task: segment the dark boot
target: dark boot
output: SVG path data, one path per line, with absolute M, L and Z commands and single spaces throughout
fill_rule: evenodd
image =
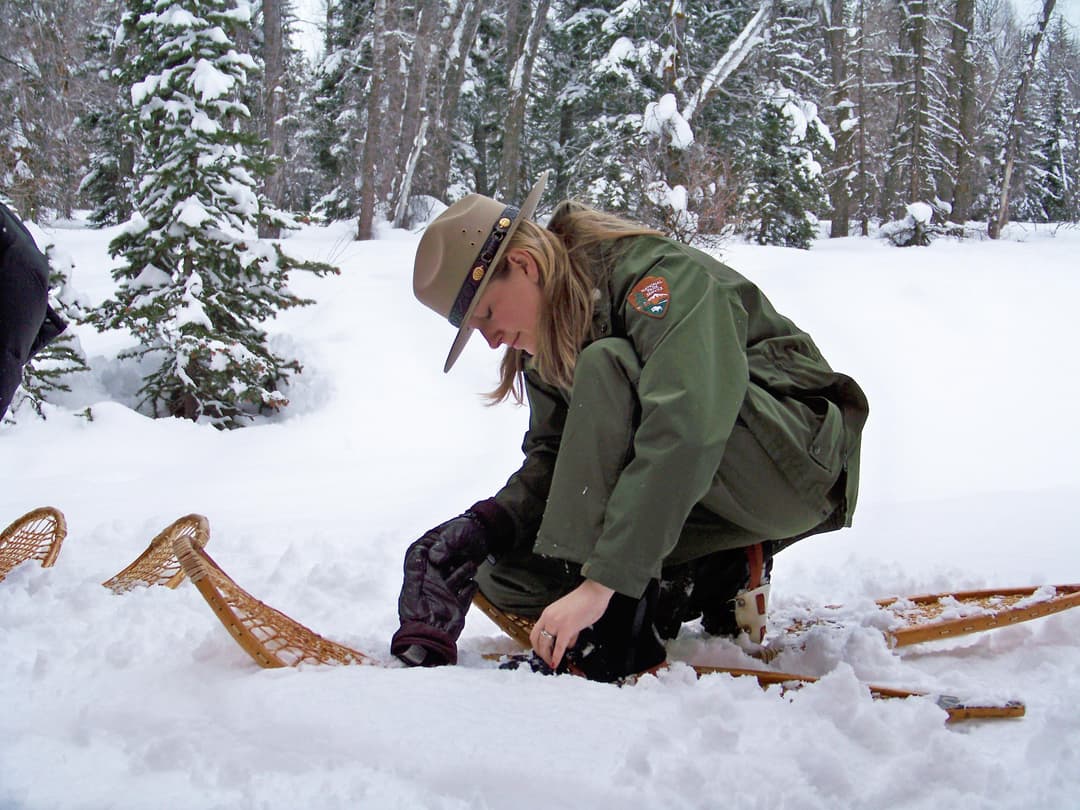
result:
M 634 599 L 616 592 L 612 597 L 607 610 L 597 622 L 582 631 L 575 646 L 567 653 L 570 667 L 579 671 L 591 680 L 610 682 L 654 668 L 666 660 L 666 650 L 659 636 L 654 622 L 659 589 L 658 581 L 652 579 L 641 599 Z
M 694 576 L 693 600 L 701 612 L 703 630 L 712 635 L 737 637 L 743 629 L 736 618 L 737 604 L 741 593 L 754 590 L 769 582 L 772 565 L 772 543 L 764 542 L 755 547 L 743 548 L 714 553 L 698 561 Z M 752 638 L 760 644 L 763 638 Z
M 701 611 L 694 598 L 694 590 L 695 584 L 693 563 L 686 563 L 671 569 L 664 569 L 659 586 L 655 623 L 659 636 L 665 640 L 675 639 L 678 635 L 682 625 L 700 617 Z
M 567 651 L 558 671 L 574 673 L 596 681 L 611 682 L 652 669 L 666 660 L 666 650 L 653 623 L 659 589 L 657 581 L 652 580 L 641 600 L 614 593 L 607 609 L 597 622 L 581 631 L 574 647 Z M 503 669 L 517 669 L 523 665 L 540 674 L 557 674 L 534 652 L 526 654 L 508 656 L 499 667 Z

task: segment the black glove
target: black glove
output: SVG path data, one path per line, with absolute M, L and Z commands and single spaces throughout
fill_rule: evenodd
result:
M 511 541 L 513 529 L 509 515 L 491 499 L 477 503 L 462 515 L 446 522 L 427 532 L 410 546 L 405 556 L 403 584 L 398 605 L 400 625 L 391 642 L 391 652 L 407 664 L 430 666 L 457 663 L 456 641 L 464 626 L 465 616 L 476 590 L 475 575 L 479 564 L 484 558 L 505 548 Z

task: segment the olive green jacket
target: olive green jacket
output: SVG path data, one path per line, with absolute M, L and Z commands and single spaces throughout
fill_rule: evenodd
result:
M 634 435 L 633 454 L 608 498 L 601 536 L 575 539 L 589 551 L 582 555 L 582 575 L 629 594 L 640 593 L 675 550 L 690 511 L 705 497 L 724 456 L 725 444 L 738 418 L 743 422 L 810 507 L 819 508 L 836 485 L 845 488 L 838 507 L 811 534 L 850 525 L 857 492 L 860 433 L 869 411 L 865 396 L 852 379 L 832 371 L 809 336 L 776 311 L 756 285 L 706 254 L 662 237 L 631 237 L 608 275 L 595 309 L 591 341 L 611 336 L 629 339 L 642 364 L 637 393 L 641 416 Z M 525 462 L 495 497 L 515 520 L 517 548 L 533 544 L 541 555 L 558 542 L 541 525 L 571 393 L 548 385 L 527 365 L 525 379 L 531 419 L 523 446 Z

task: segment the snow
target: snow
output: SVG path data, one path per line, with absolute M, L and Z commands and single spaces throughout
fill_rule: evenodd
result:
M 176 220 L 182 224 L 193 230 L 197 230 L 203 222 L 212 218 L 201 203 L 196 197 L 192 196 L 183 201 L 180 205 L 180 209 L 176 216 Z
M 1072 808 L 1080 785 L 1080 610 L 951 642 L 890 651 L 868 626 L 785 653 L 777 668 L 826 675 L 820 683 L 786 695 L 721 675 L 695 682 L 684 666 L 629 689 L 493 669 L 479 653 L 508 646 L 485 617 L 469 615 L 460 667 L 420 671 L 366 667 L 261 670 L 233 643 L 191 583 L 116 596 L 99 585 L 133 559 L 163 527 L 191 511 L 210 517 L 210 554 L 243 588 L 330 638 L 384 656 L 394 628 L 402 552 L 422 532 L 496 489 L 518 465 L 525 410 L 485 407 L 477 394 L 493 385 L 498 356 L 475 339 L 450 376 L 439 372 L 454 330 L 412 299 L 410 273 L 417 234 L 386 230 L 376 242 L 353 242 L 351 222 L 303 229 L 283 244 L 297 255 L 339 264 L 342 275 L 323 279 L 296 273 L 289 286 L 317 304 L 287 311 L 268 327 L 275 349 L 304 363 L 281 416 L 233 433 L 133 412 L 140 375 L 114 357 L 132 342 L 126 335 L 75 327 L 93 368 L 46 420 L 0 426 L 6 473 L 3 523 L 46 502 L 65 511 L 70 533 L 55 568 L 22 565 L 0 584 L 0 687 L 8 697 L 0 714 L 0 806 L 16 808 L 128 808 L 161 807 L 646 808 L 781 807 L 800 808 Z M 772 587 L 777 612 L 841 601 L 857 613 L 875 596 L 1080 580 L 1080 438 L 1075 415 L 1080 383 L 1071 354 L 1080 277 L 1075 271 L 1080 231 L 1013 227 L 1002 242 L 939 240 L 928 248 L 896 249 L 872 238 L 819 241 L 808 251 L 731 243 L 723 259 L 762 285 L 778 308 L 812 333 L 833 366 L 860 379 L 872 403 L 863 452 L 863 484 L 855 528 L 801 542 L 778 557 Z M 1026 719 L 947 726 L 930 700 L 873 701 L 859 681 L 1027 701 Z M 42 231 L 75 266 L 72 288 L 89 303 L 101 302 L 113 287 L 107 244 L 119 231 L 45 222 Z M 756 665 L 731 642 L 707 638 L 692 624 L 671 647 L 672 655 L 731 665 Z
M 932 218 L 933 210 L 929 204 L 922 202 L 915 202 L 906 206 L 907 213 L 913 222 L 925 225 L 929 224 Z
M 657 138 L 661 138 L 666 134 L 670 139 L 669 144 L 672 148 L 682 151 L 687 149 L 694 143 L 694 137 L 692 129 L 683 116 L 679 112 L 674 94 L 665 94 L 656 102 L 650 102 L 646 107 L 642 122 L 642 129 Z
M 226 95 L 231 92 L 236 82 L 236 77 L 222 73 L 210 60 L 200 58 L 196 62 L 190 80 L 193 88 L 199 95 L 203 104 Z

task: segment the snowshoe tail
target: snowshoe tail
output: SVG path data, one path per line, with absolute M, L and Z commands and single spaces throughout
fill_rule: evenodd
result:
M 39 560 L 43 569 L 54 565 L 67 533 L 66 519 L 58 509 L 51 507 L 41 507 L 31 511 L 16 520 L 0 533 L 0 582 L 13 568 L 28 560 Z
M 160 585 L 173 589 L 179 586 L 186 575 L 174 552 L 173 536 L 186 536 L 192 545 L 201 549 L 209 541 L 209 528 L 207 519 L 203 515 L 191 514 L 177 520 L 157 535 L 143 552 L 131 564 L 102 584 L 117 594 L 122 594 L 141 586 L 146 587 Z
M 188 534 L 177 529 L 168 538 L 181 567 L 211 607 L 232 638 L 263 668 L 276 668 L 306 664 L 354 664 L 371 663 L 367 656 L 355 650 L 324 638 L 293 619 L 256 599 L 236 584 Z
M 930 698 L 947 713 L 949 722 L 971 719 L 992 719 L 1019 718 L 1025 716 L 1026 708 L 1022 702 L 1016 701 L 997 702 L 993 701 L 964 701 L 949 695 L 934 695 L 924 692 L 866 684 L 874 699 Z M 797 689 L 807 684 L 817 682 L 819 678 L 811 676 L 757 669 L 732 668 L 713 666 L 693 666 L 698 677 L 713 674 L 726 674 L 736 677 L 755 677 L 763 688 L 778 684 L 783 690 Z
M 1080 584 L 967 591 L 880 600 L 878 604 L 901 619 L 906 625 L 886 633 L 890 645 L 898 647 L 970 634 L 1012 625 L 1048 616 L 1080 605 Z

